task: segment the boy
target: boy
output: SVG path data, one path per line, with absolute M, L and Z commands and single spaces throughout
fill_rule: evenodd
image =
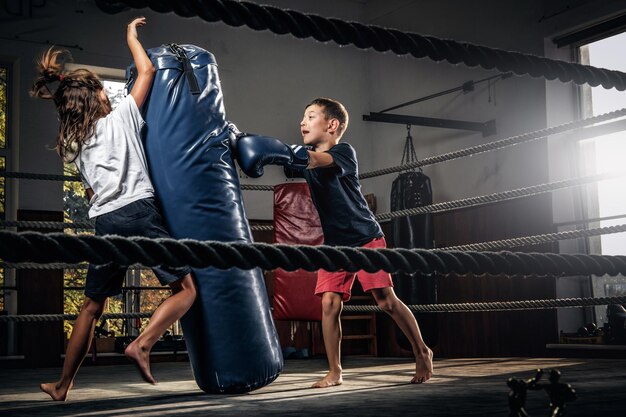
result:
M 337 101 L 326 98 L 317 98 L 307 105 L 300 126 L 304 144 L 313 150 L 294 145 L 290 147 L 274 139 L 263 137 L 241 136 L 237 142 L 237 150 L 240 166 L 248 176 L 257 177 L 263 174 L 262 166 L 266 164 L 284 164 L 287 175 L 293 175 L 293 170 L 301 171 L 308 183 L 313 201 L 318 211 L 326 245 L 374 248 L 385 248 L 386 244 L 382 230 L 369 209 L 363 196 L 358 178 L 358 166 L 355 152 L 352 146 L 346 143 L 339 143 L 348 126 L 349 116 L 343 105 Z M 395 295 L 390 274 L 383 271 L 372 273 L 360 271 L 356 274 L 343 271 L 331 272 L 319 270 L 315 293 L 321 297 L 322 307 L 322 331 L 330 369 L 325 377 L 313 384 L 314 388 L 324 388 L 343 384 L 340 356 L 341 332 L 340 316 L 344 302 L 350 300 L 350 292 L 356 275 L 365 292 L 370 291 L 380 308 L 391 316 L 410 341 L 416 360 L 416 371 L 410 383 L 422 383 L 431 378 L 433 370 L 432 352 L 425 344 L 414 316 L 404 303 Z
M 349 143 L 339 143 L 348 126 L 349 116 L 343 105 L 335 100 L 324 98 L 316 98 L 306 108 L 300 126 L 304 144 L 310 146 L 308 167 L 303 172 L 310 189 L 311 195 L 320 217 L 326 245 L 374 248 L 385 248 L 386 244 L 382 230 L 369 209 L 363 196 L 358 178 L 358 166 L 355 151 Z M 383 271 L 372 273 L 361 271 L 357 274 L 342 271 L 332 272 L 319 270 L 315 293 L 322 298 L 322 330 L 329 363 L 329 373 L 312 387 L 323 388 L 342 384 L 342 369 L 340 361 L 341 328 L 340 315 L 344 301 L 349 301 L 351 288 L 356 274 L 365 292 L 370 291 L 380 308 L 391 316 L 410 341 L 416 358 L 416 372 L 410 383 L 423 383 L 432 377 L 432 352 L 425 344 L 414 316 L 402 301 L 395 295 L 390 274 Z

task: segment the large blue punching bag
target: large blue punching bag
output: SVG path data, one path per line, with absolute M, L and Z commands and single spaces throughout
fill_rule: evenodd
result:
M 143 139 L 151 177 L 166 225 L 174 238 L 205 240 L 251 242 L 251 232 L 244 210 L 240 185 L 229 142 L 230 126 L 226 119 L 216 61 L 212 54 L 196 46 L 171 44 L 147 50 L 156 70 L 154 84 L 142 111 L 147 125 Z M 282 354 L 273 321 L 261 269 L 246 270 L 205 268 L 193 270 L 198 289 L 198 299 L 181 321 L 195 380 L 201 389 L 210 393 L 240 393 L 263 387 L 276 379 L 282 369 Z M 136 69 L 132 64 L 127 71 L 129 92 L 136 77 Z

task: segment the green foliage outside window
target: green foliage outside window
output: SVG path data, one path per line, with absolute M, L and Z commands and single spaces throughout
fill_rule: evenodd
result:
M 7 121 L 7 115 L 8 111 L 7 104 L 7 98 L 8 92 L 7 88 L 8 72 L 7 68 L 0 67 L 0 149 L 6 148 Z
M 8 105 L 7 98 L 7 88 L 8 72 L 7 68 L 0 67 L 0 149 L 6 148 L 7 122 Z M 5 219 L 5 178 L 0 176 L 0 219 Z M 4 310 L 5 306 L 4 305 L 4 269 L 0 269 L 0 311 Z M 0 157 L 0 171 L 4 171 L 6 168 L 6 161 L 4 157 Z

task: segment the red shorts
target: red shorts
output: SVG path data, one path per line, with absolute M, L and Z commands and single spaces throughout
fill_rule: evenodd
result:
M 372 273 L 367 272 L 362 270 L 355 273 L 341 270 L 335 272 L 331 272 L 320 269 L 318 272 L 317 283 L 315 290 L 315 295 L 321 296 L 324 292 L 333 292 L 342 294 L 342 299 L 344 302 L 349 300 L 351 295 L 351 289 L 354 283 L 355 277 L 358 276 L 359 281 L 364 291 L 369 291 L 373 289 L 380 288 L 393 287 L 393 283 L 390 274 L 382 270 Z M 386 241 L 384 237 L 380 237 L 373 240 L 360 247 L 373 249 L 380 248 L 386 248 Z

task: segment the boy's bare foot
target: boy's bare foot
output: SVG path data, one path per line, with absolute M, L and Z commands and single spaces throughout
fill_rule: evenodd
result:
M 312 388 L 325 388 L 340 385 L 343 383 L 342 376 L 342 372 L 336 372 L 330 371 L 326 376 L 317 382 L 312 385 Z
M 416 384 L 425 382 L 431 378 L 433 374 L 433 361 L 432 363 L 433 354 L 432 350 L 428 349 L 427 352 L 422 353 L 416 357 L 416 371 L 414 376 L 411 381 L 411 383 Z
M 134 341 L 126 348 L 124 353 L 127 358 L 133 361 L 140 373 L 143 379 L 147 382 L 152 384 L 156 384 L 157 382 L 152 375 L 150 369 L 149 355 L 149 351 L 145 350 L 140 347 L 136 341 Z
M 66 401 L 68 397 L 69 392 L 73 386 L 72 382 L 67 388 L 62 387 L 58 382 L 56 383 L 44 383 L 40 384 L 40 388 L 43 392 L 47 394 L 55 401 Z

